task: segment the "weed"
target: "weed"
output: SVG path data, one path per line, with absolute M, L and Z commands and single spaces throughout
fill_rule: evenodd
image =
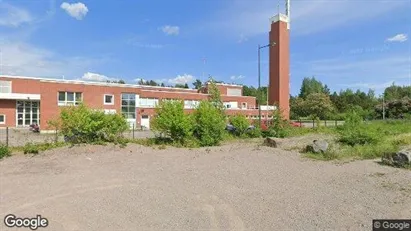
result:
M 9 148 L 5 145 L 0 145 L 0 159 L 2 159 L 2 158 L 10 156 L 11 152 Z

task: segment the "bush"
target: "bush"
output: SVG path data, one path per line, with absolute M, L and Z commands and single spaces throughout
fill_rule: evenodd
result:
M 246 133 L 246 135 L 250 138 L 258 138 L 262 136 L 262 132 L 260 128 L 259 127 L 255 127 L 257 128 L 249 130 Z
M 361 116 L 354 111 L 347 115 L 347 117 L 343 126 L 339 127 L 339 136 L 338 141 L 344 144 L 346 144 L 351 146 L 358 145 L 373 144 L 377 143 L 380 139 L 380 137 L 373 127 L 367 126 L 364 123 Z
M 90 109 L 83 105 L 62 108 L 63 109 L 60 114 L 60 121 L 59 123 L 62 134 L 67 138 L 66 140 L 73 143 L 84 143 L 107 142 L 115 142 L 122 137 L 121 134 L 128 129 L 128 125 L 124 117 L 119 114 L 105 114 L 103 111 Z
M 167 101 L 165 102 L 161 102 L 159 106 L 155 109 L 156 111 L 156 115 L 152 123 L 152 130 L 160 133 L 160 134 L 170 138 L 172 142 L 177 142 L 183 144 L 188 138 L 192 136 L 193 129 L 192 120 L 190 116 L 184 113 L 184 105 L 182 101 Z
M 5 145 L 0 145 L 0 159 L 4 158 L 5 157 L 10 156 L 11 152 L 9 148 Z
M 235 128 L 234 134 L 237 136 L 242 137 L 247 133 L 247 129 L 249 128 L 250 124 L 246 117 L 244 115 L 238 114 L 240 115 L 236 115 L 230 118 L 230 122 Z
M 219 108 L 215 107 L 212 102 L 206 101 L 201 101 L 196 111 L 194 112 L 193 117 L 195 123 L 194 130 L 194 136 L 198 139 L 201 146 L 209 146 L 218 145 L 221 141 L 224 135 L 226 123 L 225 125 L 225 119 L 224 115 Z
M 39 148 L 38 146 L 34 144 L 29 142 L 24 145 L 23 150 L 24 154 L 38 154 L 39 152 Z
M 263 137 L 272 137 L 283 138 L 288 136 L 288 131 L 290 127 L 290 126 L 287 120 L 283 119 L 282 115 L 282 111 L 280 109 L 273 111 L 273 117 L 271 125 L 268 128 L 268 130 L 263 132 Z

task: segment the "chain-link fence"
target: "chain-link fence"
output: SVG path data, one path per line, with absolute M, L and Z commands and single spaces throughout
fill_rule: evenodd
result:
M 45 143 L 60 142 L 64 142 L 64 138 L 58 131 L 36 132 L 30 131 L 29 128 L 17 128 L 7 127 L 5 128 L 0 128 L 0 144 L 5 145 L 11 147 L 16 147 L 23 146 L 28 143 Z M 154 133 L 150 130 L 139 127 L 132 126 L 134 127 L 130 127 L 130 130 L 124 132 L 123 135 L 126 138 L 133 139 L 137 139 L 154 137 Z

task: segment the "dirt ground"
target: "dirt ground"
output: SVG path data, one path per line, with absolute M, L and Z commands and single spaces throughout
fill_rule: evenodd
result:
M 295 152 L 261 146 L 257 143 L 249 142 L 227 144 L 220 147 L 193 149 L 168 148 L 161 150 L 129 144 L 125 149 L 112 146 L 96 146 L 66 147 L 45 152 L 36 156 L 15 155 L 0 161 L 0 216 L 2 220 L 6 214 L 12 213 L 19 217 L 34 217 L 39 214 L 49 220 L 49 226 L 45 230 L 109 230 L 271 230 L 371 230 L 372 219 L 390 218 L 394 219 L 411 218 L 411 171 L 383 166 L 372 160 L 343 163 L 322 162 L 305 159 Z M 2 222 L 0 230 L 9 230 Z

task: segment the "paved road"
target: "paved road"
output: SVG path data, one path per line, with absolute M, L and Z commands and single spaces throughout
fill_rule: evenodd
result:
M 378 165 L 373 161 L 361 161 L 340 165 L 303 159 L 296 153 L 256 146 L 256 144 L 242 143 L 219 147 L 187 150 L 172 148 L 156 150 L 135 145 L 130 145 L 124 149 L 108 146 L 85 146 L 73 148 L 66 147 L 33 157 L 18 155 L 0 161 L 0 218 L 11 212 L 20 217 L 32 217 L 39 214 L 48 219 L 50 224 L 45 230 L 67 231 L 94 230 L 237 230 L 371 230 L 371 220 L 377 218 L 411 218 L 411 172 Z M 2 221 L 0 230 L 16 230 L 6 228 Z

